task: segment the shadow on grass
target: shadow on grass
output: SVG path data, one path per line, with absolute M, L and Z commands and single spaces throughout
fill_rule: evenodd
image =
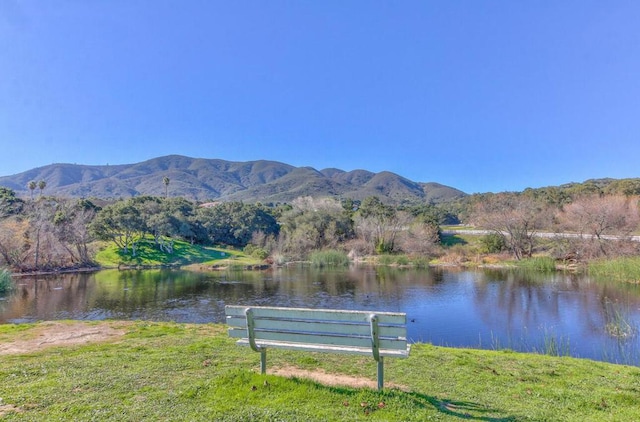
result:
M 501 410 L 490 408 L 477 403 L 444 399 L 439 399 L 435 397 L 415 392 L 409 392 L 396 389 L 386 389 L 379 391 L 366 388 L 354 388 L 338 386 L 327 386 L 308 379 L 294 377 L 289 379 L 298 384 L 307 384 L 347 397 L 349 402 L 353 402 L 353 405 L 361 406 L 366 415 L 384 408 L 392 412 L 395 405 L 405 410 L 411 409 L 415 411 L 433 409 L 443 414 L 468 420 L 495 422 L 509 422 L 519 420 L 514 416 L 489 416 L 488 414 L 496 414 L 505 413 Z
M 447 234 L 443 234 L 442 236 L 441 234 L 441 244 L 446 247 L 450 247 L 456 245 L 465 245 L 469 243 L 464 239 L 454 234 L 454 235 Z
M 424 408 L 432 407 L 442 413 L 464 419 L 473 420 L 499 422 L 506 422 L 518 420 L 514 416 L 498 417 L 485 416 L 486 413 L 503 413 L 496 409 L 488 408 L 477 403 L 451 400 L 442 400 L 419 393 L 409 392 L 404 394 L 408 395 L 415 403 L 415 404 Z
M 176 241 L 173 246 L 173 251 L 170 253 L 162 250 L 150 239 L 147 238 L 140 241 L 137 248 L 135 257 L 130 254 L 125 254 L 120 250 L 117 252 L 120 262 L 126 265 L 183 265 L 191 263 L 218 260 L 229 258 L 226 254 L 211 248 L 207 248 L 197 245 L 190 245 L 189 243 L 181 241 Z

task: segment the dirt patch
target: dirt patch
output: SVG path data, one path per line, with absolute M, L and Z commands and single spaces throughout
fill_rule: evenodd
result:
M 365 378 L 329 373 L 322 370 L 314 370 L 312 371 L 288 366 L 286 367 L 274 368 L 270 373 L 280 376 L 291 378 L 301 378 L 313 380 L 324 385 L 335 386 L 344 386 L 356 388 L 368 388 L 377 389 L 377 380 L 372 380 Z M 407 388 L 393 383 L 385 383 L 385 387 L 392 388 L 406 389 Z
M 121 337 L 126 333 L 126 323 L 119 323 L 117 327 L 109 323 L 90 324 L 79 322 L 68 323 L 56 322 L 45 322 L 33 329 L 24 332 L 23 338 L 12 341 L 3 341 L 0 345 L 0 355 L 27 353 L 38 351 L 49 347 L 77 345 L 98 342 L 112 341 Z
M 20 408 L 13 405 L 4 405 L 0 403 L 0 417 L 4 417 L 6 415 L 10 413 L 20 413 L 24 410 Z

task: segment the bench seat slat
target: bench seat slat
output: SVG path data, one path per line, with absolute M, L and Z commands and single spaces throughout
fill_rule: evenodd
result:
M 255 330 L 274 330 L 323 333 L 331 333 L 348 335 L 365 336 L 370 337 L 371 329 L 369 323 L 349 323 L 330 321 L 317 321 L 286 319 L 267 319 L 254 317 Z M 406 328 L 394 325 L 379 325 L 380 337 L 401 337 L 405 336 Z M 246 317 L 237 317 L 231 316 L 226 318 L 228 326 L 235 328 L 246 329 L 247 325 L 246 321 Z
M 304 343 L 296 343 L 277 341 L 257 341 L 260 346 L 292 350 L 316 352 L 325 352 L 347 354 L 351 354 L 371 356 L 371 348 L 361 347 L 333 345 L 310 344 Z M 405 349 L 380 349 L 380 356 L 387 357 L 407 358 L 409 354 L 410 345 L 406 345 Z M 239 345 L 244 346 L 249 346 L 249 341 L 246 339 L 242 339 L 235 342 Z
M 322 310 L 306 308 L 263 307 L 255 306 L 251 306 L 255 318 L 261 318 L 266 317 L 273 318 L 323 320 L 328 320 L 348 322 L 355 322 L 368 323 L 368 317 L 373 313 L 377 314 L 380 324 L 395 324 L 402 325 L 406 324 L 406 314 L 402 313 L 366 311 L 338 310 Z M 243 317 L 247 306 L 227 305 L 225 309 L 227 316 L 234 316 Z
M 256 344 L 261 345 L 263 341 L 277 341 L 296 343 L 316 343 L 326 345 L 352 345 L 356 347 L 368 347 L 371 354 L 371 337 L 338 335 L 329 333 L 293 332 L 271 331 L 264 331 L 256 330 L 255 333 Z M 391 349 L 405 349 L 407 343 L 406 338 L 394 337 L 395 338 L 384 337 L 380 337 L 380 348 Z M 247 331 L 240 329 L 229 329 L 229 335 L 233 338 L 247 338 Z

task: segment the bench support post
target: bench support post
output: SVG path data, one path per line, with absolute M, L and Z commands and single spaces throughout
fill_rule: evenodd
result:
M 251 349 L 261 354 L 261 374 L 266 374 L 266 348 L 261 346 L 257 346 L 255 339 L 255 335 L 254 331 L 255 329 L 255 325 L 253 317 L 253 312 L 251 308 L 245 309 L 245 313 L 247 324 L 247 335 Z
M 267 362 L 266 355 L 266 348 L 261 348 L 260 354 L 261 360 L 261 374 L 266 374 L 266 366 Z
M 384 367 L 383 362 L 384 360 L 382 356 L 380 356 L 379 349 L 379 335 L 378 318 L 376 314 L 370 314 L 369 319 L 371 330 L 371 338 L 372 352 L 373 356 L 377 363 L 377 378 L 378 390 L 383 389 L 384 379 Z

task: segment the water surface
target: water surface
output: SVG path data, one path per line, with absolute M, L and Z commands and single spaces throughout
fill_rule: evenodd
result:
M 17 279 L 18 288 L 8 296 L 0 299 L 0 322 L 13 323 L 63 319 L 92 320 L 112 319 L 170 321 L 199 323 L 224 322 L 224 305 L 229 304 L 395 311 L 407 312 L 409 340 L 438 345 L 556 353 L 621 363 L 640 364 L 640 342 L 638 334 L 640 323 L 640 286 L 591 280 L 582 276 L 558 273 L 546 274 L 491 270 L 474 271 L 433 269 L 417 270 L 402 270 L 386 268 L 354 267 L 347 270 L 319 270 L 308 268 L 275 269 L 262 272 L 231 272 L 197 273 L 179 270 L 104 271 L 88 274 L 75 274 Z

